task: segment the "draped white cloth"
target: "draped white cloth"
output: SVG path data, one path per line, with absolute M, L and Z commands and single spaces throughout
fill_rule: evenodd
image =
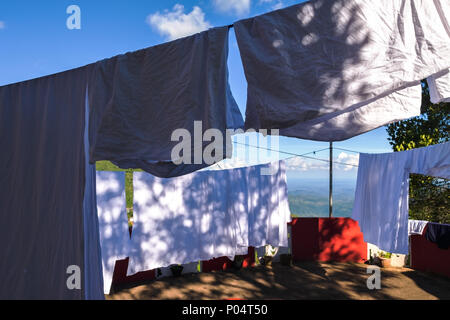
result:
M 408 235 L 422 235 L 425 228 L 428 223 L 428 221 L 418 220 L 409 220 L 408 227 Z
M 97 206 L 99 222 L 101 251 L 103 272 L 104 290 L 104 294 L 109 294 L 110 290 L 116 261 L 127 258 L 129 249 L 128 246 L 130 241 L 126 208 L 125 181 L 125 172 L 97 172 Z
M 288 203 L 284 161 L 264 165 L 219 171 L 204 171 L 169 179 L 161 179 L 145 173 L 134 173 L 134 222 L 130 253 L 128 275 L 156 268 L 202 260 L 208 260 L 214 257 L 227 256 L 232 259 L 235 255 L 246 254 L 248 246 L 261 246 L 267 244 L 275 246 L 287 246 L 287 224 L 290 220 L 290 213 Z M 271 175 L 261 175 L 266 172 L 274 173 Z
M 89 110 L 88 93 L 86 89 L 85 104 L 84 152 L 85 174 L 85 184 L 83 206 L 84 243 L 84 268 L 83 272 L 84 278 L 84 298 L 87 300 L 103 300 L 104 296 L 101 289 L 105 287 L 102 276 L 102 254 L 100 244 L 100 235 L 99 220 L 97 208 L 96 179 L 96 164 L 89 164 Z
M 191 36 L 97 62 L 89 84 L 90 104 L 95 107 L 91 109 L 91 161 L 109 160 L 123 168 L 140 168 L 160 177 L 171 177 L 186 174 L 207 166 L 203 159 L 196 159 L 196 151 L 203 156 L 203 150 L 212 142 L 203 140 L 203 134 L 209 129 L 219 130 L 224 138 L 226 129 L 242 128 L 244 123 L 240 112 L 229 87 L 227 62 L 228 54 L 228 27 L 220 27 L 211 29 Z M 191 154 L 190 164 L 175 165 L 172 161 L 179 160 L 178 155 L 173 160 L 172 151 L 180 141 L 177 135 L 173 140 L 172 133 L 181 129 L 187 131 L 191 138 L 188 150 Z M 196 129 L 194 121 L 201 121 L 201 128 Z M 227 155 L 224 148 L 222 160 Z
M 408 254 L 408 239 L 409 225 L 408 220 L 409 174 L 413 173 L 450 179 L 450 142 L 401 152 L 381 154 L 360 154 L 358 174 L 352 218 L 358 221 L 364 236 L 365 241 L 374 244 L 384 251 L 402 254 Z
M 430 99 L 432 103 L 450 102 L 450 70 L 446 70 L 441 73 L 436 75 L 430 76 L 427 80 L 429 87 L 430 95 Z
M 421 104 L 421 80 L 428 77 L 433 101 L 443 101 L 450 97 L 447 72 L 450 66 L 450 0 L 336 0 L 330 1 L 314 0 L 236 22 L 234 26 L 248 85 L 248 95 L 245 128 L 280 129 L 280 135 L 323 141 L 341 141 L 392 122 L 419 115 Z
M 99 236 L 95 200 L 95 166 L 89 166 L 85 150 L 87 138 L 86 83 L 90 71 L 89 66 L 45 77 L 0 87 L 0 195 L 0 241 L 2 245 L 0 252 L 0 299 L 103 299 Z

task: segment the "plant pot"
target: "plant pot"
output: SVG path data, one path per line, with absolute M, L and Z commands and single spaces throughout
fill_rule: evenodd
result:
M 181 275 L 183 270 L 183 266 L 171 266 L 170 268 L 173 276 L 176 277 L 182 276 Z
M 269 256 L 265 256 L 261 259 L 263 260 L 261 261 L 263 265 L 268 266 L 272 266 L 273 257 Z
M 280 257 L 280 261 L 282 265 L 287 266 L 291 266 L 292 264 L 292 258 L 291 254 L 281 254 Z
M 389 258 L 383 258 L 381 257 L 379 258 L 380 262 L 380 267 L 386 268 L 391 267 L 391 259 Z

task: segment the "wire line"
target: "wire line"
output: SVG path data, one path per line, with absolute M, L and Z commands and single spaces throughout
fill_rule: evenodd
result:
M 233 142 L 233 143 L 246 146 L 251 147 L 258 149 L 262 149 L 264 150 L 276 152 L 293 156 L 292 158 L 297 157 L 301 157 L 314 160 L 330 163 L 330 160 L 312 157 L 307 156 L 307 155 L 312 154 L 330 149 L 331 148 L 327 148 L 302 154 L 298 154 L 284 151 L 267 148 L 258 146 L 250 145 L 245 143 L 241 143 L 234 141 Z M 342 165 L 347 166 L 358 167 L 358 165 L 349 164 L 340 162 L 333 161 L 333 163 Z

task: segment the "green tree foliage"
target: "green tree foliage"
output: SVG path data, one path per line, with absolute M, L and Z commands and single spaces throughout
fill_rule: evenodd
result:
M 126 172 L 125 177 L 125 184 L 126 198 L 127 212 L 130 225 L 131 218 L 133 217 L 133 172 L 143 171 L 139 169 L 129 169 L 125 170 L 118 167 L 108 161 L 98 161 L 96 164 L 96 171 L 122 171 Z
M 431 104 L 429 90 L 426 82 L 422 81 L 422 97 L 421 116 L 410 119 L 393 123 L 387 126 L 388 139 L 395 152 L 408 150 L 440 143 L 446 142 L 450 140 L 449 120 L 450 108 L 450 103 Z M 410 177 L 410 192 L 409 214 L 409 218 L 441 223 L 450 223 L 450 181 L 448 180 L 429 177 L 420 175 L 412 174 Z

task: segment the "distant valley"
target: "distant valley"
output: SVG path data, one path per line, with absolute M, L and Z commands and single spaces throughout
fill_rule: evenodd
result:
M 311 179 L 288 179 L 288 192 L 289 204 L 291 212 L 294 216 L 303 217 L 328 217 L 329 213 L 329 193 L 327 180 Z M 334 181 L 333 188 L 333 217 L 350 217 L 352 211 L 354 199 L 354 193 L 356 181 L 352 180 L 340 180 Z

